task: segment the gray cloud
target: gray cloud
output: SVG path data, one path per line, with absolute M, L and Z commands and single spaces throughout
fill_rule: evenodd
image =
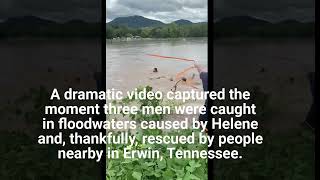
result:
M 187 19 L 196 22 L 207 21 L 207 0 L 138 0 L 140 1 L 132 0 L 107 0 L 107 20 L 109 21 L 117 17 L 136 15 L 139 15 L 154 19 L 160 20 L 166 22 L 171 22 L 175 20 L 182 19 Z
M 206 21 L 207 17 L 207 0 L 107 0 L 107 19 L 111 20 L 117 17 L 133 15 L 140 15 L 168 22 L 178 19 L 188 19 L 192 21 Z M 215 18 L 217 19 L 229 16 L 235 16 L 246 15 L 263 18 L 272 21 L 277 21 L 285 19 L 296 19 L 302 21 L 310 21 L 314 19 L 314 0 L 214 0 L 214 8 Z
M 110 20 L 120 16 L 139 15 L 145 16 L 151 18 L 169 22 L 179 19 L 188 19 L 195 22 L 203 21 L 207 21 L 207 0 L 106 0 L 107 6 L 107 19 Z M 101 0 L 0 0 L 0 20 L 18 16 L 32 15 L 56 20 L 65 21 L 72 19 L 80 19 L 88 21 L 99 21 L 101 16 L 100 12 L 101 8 Z M 314 20 L 314 8 L 315 0 L 214 0 L 215 17 L 220 18 L 228 16 L 249 15 L 275 21 L 283 19 L 294 19 L 308 21 Z

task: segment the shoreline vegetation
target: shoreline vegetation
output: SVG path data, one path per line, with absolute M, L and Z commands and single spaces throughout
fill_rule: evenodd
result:
M 187 25 L 178 25 L 174 23 L 171 24 L 159 27 L 152 27 L 138 28 L 138 29 L 125 26 L 113 25 L 107 26 L 106 33 L 106 38 L 109 39 L 134 39 L 151 38 L 155 39 L 168 38 L 175 38 L 198 37 L 207 37 L 207 23 L 203 23 Z
M 0 39 L 9 38 L 82 38 L 98 38 L 102 36 L 101 29 L 101 24 L 96 22 L 87 22 L 80 20 L 73 20 L 65 22 L 58 22 L 33 16 L 25 16 L 21 17 L 10 18 L 4 21 L 0 22 Z M 279 22 L 270 22 L 248 16 L 237 16 L 220 19 L 214 23 L 214 39 L 227 38 L 297 38 L 314 37 L 314 22 L 301 22 L 294 20 L 287 20 Z M 159 21 L 148 19 L 141 16 L 130 16 L 116 19 L 106 24 L 106 39 L 129 39 L 152 38 L 172 38 L 207 37 L 208 33 L 207 28 L 207 22 L 194 23 L 187 20 L 178 20 L 168 24 L 163 23 Z
M 140 16 L 131 16 L 127 17 L 123 17 L 117 18 L 106 24 L 106 38 L 108 39 L 125 41 L 127 40 L 147 38 L 159 39 L 170 38 L 181 38 L 204 37 L 208 36 L 207 22 L 194 23 L 190 21 L 181 19 L 167 24 L 163 23 L 163 22 L 150 19 Z M 314 22 L 301 22 L 294 20 L 286 20 L 278 22 L 272 22 L 248 16 L 237 16 L 220 19 L 214 23 L 214 39 L 227 38 L 297 38 L 314 37 Z

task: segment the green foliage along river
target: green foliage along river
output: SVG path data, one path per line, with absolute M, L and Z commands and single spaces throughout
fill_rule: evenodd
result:
M 208 32 L 207 31 L 207 23 L 200 23 L 185 25 L 178 25 L 174 23 L 173 23 L 163 26 L 155 27 L 135 28 L 131 28 L 126 26 L 116 25 L 107 25 L 107 39 L 111 39 L 121 37 L 131 37 L 152 38 L 168 38 L 189 37 L 206 37 Z

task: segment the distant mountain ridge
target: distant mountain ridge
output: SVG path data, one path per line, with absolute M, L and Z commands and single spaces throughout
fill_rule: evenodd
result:
M 48 25 L 67 24 L 94 24 L 92 23 L 88 23 L 82 20 L 78 19 L 72 19 L 68 21 L 61 23 L 63 22 L 56 22 L 56 21 L 38 17 L 36 16 L 21 16 L 17 17 L 12 17 L 0 23 L 0 24 L 5 25 L 3 24 L 10 25 L 27 25 L 32 26 L 37 25 L 44 26 Z
M 46 25 L 53 24 L 56 22 L 49 20 L 34 16 L 22 16 L 20 17 L 14 17 L 8 18 L 5 22 L 4 20 L 3 24 L 21 24 L 38 25 Z
M 182 19 L 174 21 L 170 23 L 164 23 L 160 21 L 147 18 L 140 16 L 135 15 L 135 16 L 120 17 L 116 18 L 108 23 L 107 24 L 107 25 L 111 25 L 126 26 L 130 28 L 135 28 L 154 27 L 158 27 L 174 23 L 178 25 L 189 25 L 202 23 L 206 23 L 208 22 L 204 22 L 194 23 L 188 20 Z M 229 26 L 240 26 L 244 27 L 255 26 L 259 26 L 277 24 L 306 24 L 295 20 L 289 19 L 281 21 L 274 23 L 269 22 L 269 21 L 254 17 L 248 16 L 233 16 L 229 17 L 226 17 L 219 20 L 215 22 L 216 25 Z
M 101 37 L 101 32 L 100 23 L 88 23 L 84 21 L 75 19 L 65 22 L 56 22 L 56 21 L 38 17 L 34 16 L 22 16 L 18 17 L 12 17 L 0 23 L 0 38 L 3 37 Z
M 160 21 L 156 20 L 149 19 L 142 16 L 131 16 L 127 17 L 119 17 L 108 23 L 106 24 L 113 25 L 118 25 L 125 26 L 133 28 L 153 27 L 161 26 L 165 24 L 164 23 Z
M 188 20 L 182 19 L 174 21 L 170 23 L 164 23 L 160 21 L 151 19 L 135 15 L 137 16 L 120 17 L 113 20 L 106 24 L 115 25 L 119 25 L 137 28 L 144 27 L 154 27 L 166 25 L 173 23 L 180 25 L 189 25 L 193 24 L 208 23 L 204 22 L 194 23 Z M 309 24 L 314 22 L 303 23 L 296 20 L 291 19 L 283 20 L 278 22 L 272 23 L 268 21 L 261 19 L 249 16 L 234 16 L 230 17 L 223 18 L 215 22 L 215 24 L 220 25 L 234 25 L 249 26 L 253 26 L 273 24 Z M 91 24 L 93 23 L 88 23 L 84 21 L 75 19 L 62 23 L 56 22 L 52 20 L 47 19 L 34 16 L 21 16 L 19 17 L 12 17 L 0 23 L 0 24 L 17 25 L 41 25 L 46 26 L 44 25 L 63 24 Z
M 232 17 L 227 17 L 223 18 L 215 23 L 218 24 L 231 25 L 236 26 L 251 26 L 264 25 L 271 24 L 271 23 L 265 20 L 249 16 L 230 16 Z
M 134 16 L 120 17 L 116 18 L 108 23 L 107 24 L 107 25 L 111 25 L 126 26 L 130 28 L 136 28 L 155 27 L 160 27 L 166 25 L 168 25 L 165 23 L 157 20 L 151 19 L 141 16 L 136 15 Z M 170 24 L 174 23 L 178 25 L 189 25 L 194 24 L 194 23 L 188 20 L 182 19 L 174 21 L 170 23 L 167 23 Z
M 182 19 L 172 22 L 178 25 L 189 25 L 194 23 L 188 20 Z

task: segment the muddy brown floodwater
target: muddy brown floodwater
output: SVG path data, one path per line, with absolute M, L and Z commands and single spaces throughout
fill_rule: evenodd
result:
M 311 100 L 310 85 L 306 76 L 308 72 L 314 71 L 314 41 L 311 39 L 224 39 L 214 41 L 214 87 L 217 89 L 224 87 L 229 88 L 238 87 L 241 89 L 250 89 L 255 86 L 259 88 L 270 96 L 269 100 L 272 116 L 266 120 L 266 127 L 272 130 L 280 131 L 299 127 L 299 124 L 304 121 L 311 104 Z M 136 41 L 107 43 L 107 88 L 110 87 L 125 91 L 130 90 L 138 86 L 150 85 L 158 90 L 165 91 L 169 91 L 174 84 L 174 78 L 176 73 L 184 69 L 189 67 L 191 63 L 184 63 L 177 61 L 153 58 L 145 54 L 155 54 L 185 58 L 196 59 L 202 66 L 206 67 L 207 63 L 207 40 L 203 38 L 201 39 L 156 40 L 144 40 Z M 197 87 L 201 90 L 201 83 L 196 72 L 192 70 L 187 76 L 194 76 L 197 83 Z M 191 88 L 182 84 L 177 90 L 189 90 Z M 153 72 L 154 68 L 157 68 L 158 72 Z
M 141 40 L 125 42 L 119 42 L 107 43 L 107 58 L 106 62 L 107 70 L 107 88 L 110 87 L 124 91 L 131 90 L 139 86 L 149 85 L 158 90 L 165 91 L 169 91 L 174 85 L 176 81 L 176 74 L 193 65 L 193 62 L 187 62 L 158 58 L 149 56 L 146 54 L 156 54 L 166 56 L 172 56 L 182 58 L 194 59 L 205 68 L 207 64 L 207 42 L 206 38 L 195 38 L 193 39 L 158 40 Z M 198 88 L 201 88 L 200 80 L 195 70 L 191 70 L 187 75 L 189 77 L 194 77 Z M 181 83 L 177 90 L 190 89 L 190 87 L 182 85 L 184 83 Z M 157 72 L 153 72 L 155 68 L 157 68 Z

